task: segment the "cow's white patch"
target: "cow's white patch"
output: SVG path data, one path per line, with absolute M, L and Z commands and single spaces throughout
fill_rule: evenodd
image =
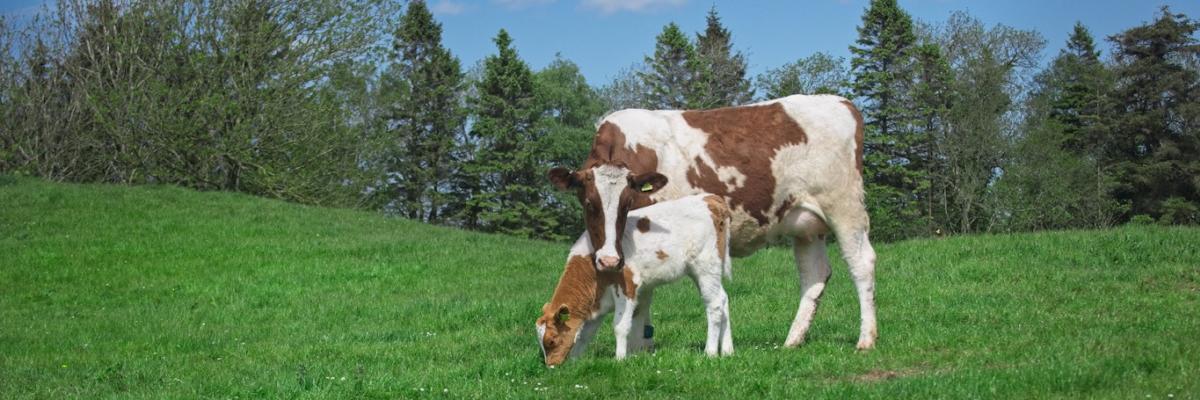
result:
M 728 192 L 733 192 L 744 185 L 747 177 L 736 168 L 734 167 L 718 167 L 716 170 L 719 180 L 726 185 Z
M 604 213 L 604 242 L 600 247 L 596 254 L 598 260 L 605 257 L 618 257 L 616 246 L 617 239 L 621 232 L 617 232 L 616 225 L 621 194 L 628 185 L 627 177 L 630 171 L 626 168 L 609 165 L 601 165 L 593 169 L 594 183 L 601 202 L 601 207 Z
M 538 344 L 541 349 L 544 360 L 547 356 L 547 354 L 544 343 L 544 338 L 546 330 L 546 325 L 540 323 L 536 325 L 537 333 Z

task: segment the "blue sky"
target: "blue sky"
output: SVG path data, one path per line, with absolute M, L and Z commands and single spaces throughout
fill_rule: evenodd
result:
M 590 83 L 598 85 L 608 82 L 619 71 L 653 52 L 654 38 L 667 22 L 675 22 L 692 34 L 703 29 L 706 12 L 715 5 L 725 25 L 733 34 L 735 47 L 747 53 L 752 76 L 819 51 L 848 57 L 848 47 L 856 38 L 856 29 L 868 0 L 723 1 L 719 0 L 427 0 L 444 29 L 444 42 L 468 67 L 495 50 L 491 39 L 501 27 L 509 31 L 521 56 L 535 68 L 544 67 L 559 53 L 578 64 Z M 900 5 L 918 20 L 930 22 L 944 21 L 952 11 L 965 10 L 988 25 L 1000 23 L 1018 28 L 1038 30 L 1048 40 L 1043 62 L 1056 54 L 1076 20 L 1083 21 L 1099 39 L 1153 19 L 1161 5 L 1168 5 L 1175 11 L 1200 19 L 1200 1 L 1074 0 L 1019 0 L 989 1 L 953 0 L 900 0 Z M 0 13 L 18 17 L 32 13 L 43 0 L 0 0 Z M 1101 49 L 1107 53 L 1108 43 L 1101 41 Z

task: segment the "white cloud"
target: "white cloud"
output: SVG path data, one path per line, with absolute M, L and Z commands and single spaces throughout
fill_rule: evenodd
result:
M 517 9 L 548 4 L 552 3 L 556 0 L 491 0 L 494 3 L 510 9 Z
M 441 0 L 429 6 L 432 13 L 440 15 L 455 15 L 463 13 L 467 10 L 467 5 L 450 0 Z
M 583 6 L 597 9 L 604 14 L 611 14 L 624 11 L 633 12 L 641 12 L 661 8 L 679 7 L 685 4 L 688 0 L 582 0 Z

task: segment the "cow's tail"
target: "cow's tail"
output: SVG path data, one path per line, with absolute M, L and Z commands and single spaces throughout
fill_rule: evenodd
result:
M 730 252 L 731 246 L 731 230 L 730 226 L 732 221 L 731 220 L 731 216 L 726 218 L 726 223 L 724 224 L 724 232 L 718 233 L 726 236 L 725 244 L 724 255 L 722 262 L 723 266 L 723 276 L 728 280 L 732 280 L 732 256 Z

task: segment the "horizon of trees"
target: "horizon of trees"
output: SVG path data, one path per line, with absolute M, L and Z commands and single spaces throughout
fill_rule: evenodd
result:
M 862 109 L 866 124 L 865 181 L 874 237 L 886 241 L 946 233 L 997 232 L 1108 227 L 1123 223 L 1200 224 L 1200 47 L 1195 34 L 1200 22 L 1163 7 L 1154 20 L 1106 38 L 1107 53 L 1083 24 L 1076 22 L 1066 46 L 1043 68 L 1041 34 L 1000 24 L 989 26 L 963 11 L 937 22 L 916 21 L 893 0 L 873 0 L 864 11 L 850 59 L 814 52 L 755 76 L 748 76 L 748 61 L 714 7 L 707 12 L 705 30 L 689 35 L 673 23 L 665 25 L 645 57 L 602 85 L 587 82 L 575 64 L 561 56 L 537 71 L 522 60 L 514 39 L 501 29 L 494 38 L 495 53 L 467 68 L 441 41 L 442 29 L 422 0 L 402 6 L 387 0 L 213 1 L 63 0 L 20 30 L 0 19 L 0 173 L 24 174 L 65 181 L 180 185 L 203 190 L 230 190 L 312 204 L 371 209 L 423 222 L 550 240 L 569 240 L 583 231 L 580 208 L 571 194 L 555 191 L 543 176 L 550 166 L 579 166 L 590 147 L 597 119 L 621 108 L 716 108 L 796 94 L 828 93 L 848 97 Z

